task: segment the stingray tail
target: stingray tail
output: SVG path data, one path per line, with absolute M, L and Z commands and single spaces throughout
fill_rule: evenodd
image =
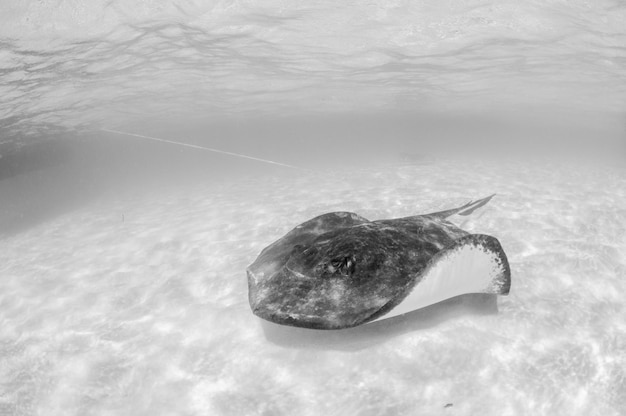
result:
M 476 201 L 472 201 L 460 207 L 444 211 L 429 214 L 427 215 L 434 216 L 440 218 L 445 218 L 449 217 L 453 215 L 461 215 L 466 216 L 471 214 L 477 209 L 487 204 L 496 194 L 493 194 L 487 197 Z

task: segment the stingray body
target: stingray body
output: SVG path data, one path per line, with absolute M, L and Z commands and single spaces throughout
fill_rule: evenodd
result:
M 354 213 L 336 212 L 321 215 L 303 223 L 263 250 L 255 261 L 247 268 L 250 306 L 254 314 L 266 320 L 279 324 L 316 329 L 343 329 L 406 313 L 462 294 L 479 293 L 508 294 L 510 286 L 510 268 L 504 251 L 496 238 L 479 234 L 469 234 L 445 219 L 453 215 L 468 215 L 491 200 L 493 195 L 455 209 L 429 214 L 393 219 L 370 221 Z

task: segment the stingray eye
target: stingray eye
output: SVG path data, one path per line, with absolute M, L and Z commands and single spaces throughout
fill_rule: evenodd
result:
M 332 273 L 339 272 L 343 276 L 347 276 L 353 274 L 355 270 L 356 261 L 354 256 L 346 256 L 342 257 L 336 258 L 330 261 L 329 269 Z
M 351 275 L 355 272 L 356 261 L 353 255 L 352 257 L 347 257 L 342 270 L 342 274 L 348 276 L 346 275 Z

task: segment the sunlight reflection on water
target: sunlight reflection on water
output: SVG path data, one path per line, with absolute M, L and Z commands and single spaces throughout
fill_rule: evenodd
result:
M 592 123 L 598 114 L 622 113 L 626 99 L 623 39 L 626 8 L 612 1 L 591 5 L 582 1 L 553 6 L 531 1 L 494 7 L 488 3 L 436 6 L 399 2 L 363 5 L 320 2 L 310 6 L 243 2 L 181 2 L 166 6 L 145 2 L 133 6 L 118 2 L 57 4 L 52 1 L 6 7 L 4 30 L 0 30 L 2 47 L 0 93 L 4 98 L 0 106 L 0 140 L 12 142 L 25 135 L 36 137 L 88 128 L 150 125 L 157 121 L 178 124 L 235 117 L 273 117 L 298 114 L 337 114 L 480 110 L 538 114 L 570 110 Z

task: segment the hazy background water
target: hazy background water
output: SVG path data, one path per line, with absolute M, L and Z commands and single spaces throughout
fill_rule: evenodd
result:
M 218 181 L 264 168 L 262 163 L 102 131 L 112 129 L 178 141 L 310 168 L 406 162 L 433 153 L 509 157 L 521 155 L 603 157 L 622 160 L 626 152 L 626 6 L 620 1 L 512 1 L 498 2 L 468 1 L 436 3 L 406 1 L 294 2 L 272 1 L 115 1 L 44 0 L 38 1 L 3 1 L 0 10 L 0 179 L 42 167 L 65 164 L 57 181 L 49 173 L 36 183 L 3 186 L 2 229 L 17 229 L 16 222 L 24 223 L 99 193 L 102 187 L 118 187 L 135 177 L 150 178 L 153 182 L 197 179 Z

